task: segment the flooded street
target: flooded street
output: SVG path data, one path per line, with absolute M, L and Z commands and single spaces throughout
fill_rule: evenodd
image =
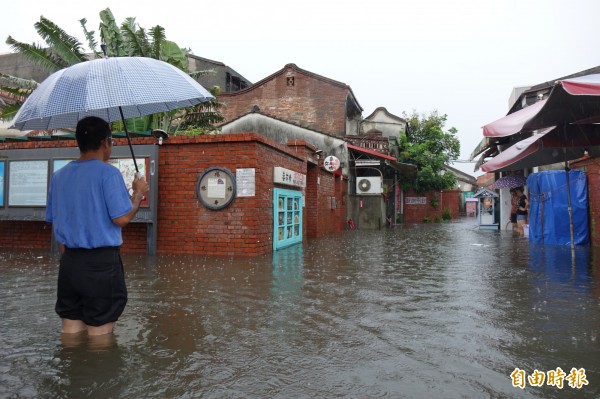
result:
M 573 263 L 570 248 L 537 246 L 506 232 L 480 231 L 472 218 L 449 224 L 404 225 L 381 231 L 347 231 L 341 236 L 312 241 L 258 258 L 224 258 L 165 255 L 154 257 L 124 254 L 124 260 L 130 300 L 111 340 L 99 342 L 83 337 L 61 341 L 60 322 L 54 311 L 58 258 L 45 251 L 0 250 L 0 398 L 484 398 L 600 398 L 600 262 L 585 248 L 578 248 Z M 510 375 L 517 367 L 529 375 L 535 370 L 549 372 L 559 367 L 568 375 L 572 368 L 584 369 L 589 385 L 571 389 L 566 378 L 562 389 L 552 385 L 513 387 Z

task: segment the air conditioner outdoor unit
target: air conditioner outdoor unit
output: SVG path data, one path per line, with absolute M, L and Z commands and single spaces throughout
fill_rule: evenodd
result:
M 383 193 L 382 184 L 382 177 L 357 177 L 356 190 L 357 194 L 362 195 L 368 194 L 369 195 L 377 195 Z

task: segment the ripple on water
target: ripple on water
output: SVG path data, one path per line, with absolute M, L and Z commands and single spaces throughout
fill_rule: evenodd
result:
M 508 376 L 513 369 L 585 367 L 590 381 L 600 381 L 598 369 L 600 312 L 597 276 L 591 270 L 592 260 L 571 267 L 559 251 L 541 250 L 512 235 L 475 229 L 472 223 L 464 222 L 448 224 L 406 225 L 379 231 L 349 231 L 338 237 L 328 237 L 291 247 L 275 255 L 250 259 L 168 255 L 149 258 L 142 255 L 123 254 L 131 300 L 116 328 L 116 345 L 108 350 L 91 352 L 86 345 L 67 350 L 61 347 L 58 332 L 61 325 L 53 313 L 56 278 L 56 260 L 39 253 L 0 253 L 0 273 L 0 298 L 3 320 L 0 326 L 0 397 L 84 397 L 215 398 L 230 397 L 309 398 L 334 397 L 405 398 L 538 397 L 557 397 L 560 393 L 551 389 L 515 391 Z M 595 397 L 587 387 L 578 392 L 587 397 Z

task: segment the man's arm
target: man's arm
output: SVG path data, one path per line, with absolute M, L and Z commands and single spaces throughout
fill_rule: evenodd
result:
M 131 198 L 132 210 L 127 214 L 111 220 L 121 227 L 125 227 L 134 217 L 139 209 L 141 203 L 144 195 L 149 191 L 149 186 L 145 179 L 141 177 L 136 176 L 132 184 L 133 194 Z
M 134 191 L 134 193 L 131 199 L 132 205 L 132 210 L 127 214 L 112 220 L 113 222 L 121 227 L 125 227 L 135 216 L 140 206 L 141 202 L 143 198 L 143 194 Z

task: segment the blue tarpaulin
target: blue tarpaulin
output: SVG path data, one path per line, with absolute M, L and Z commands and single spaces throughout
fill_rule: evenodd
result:
M 530 204 L 529 219 L 529 238 L 531 242 L 538 243 L 562 245 L 571 245 L 566 178 L 566 172 L 562 170 L 552 170 L 531 174 L 526 181 L 529 191 L 528 199 Z M 578 170 L 570 170 L 569 173 L 572 213 L 574 232 L 574 245 L 589 245 L 587 182 L 585 172 Z

